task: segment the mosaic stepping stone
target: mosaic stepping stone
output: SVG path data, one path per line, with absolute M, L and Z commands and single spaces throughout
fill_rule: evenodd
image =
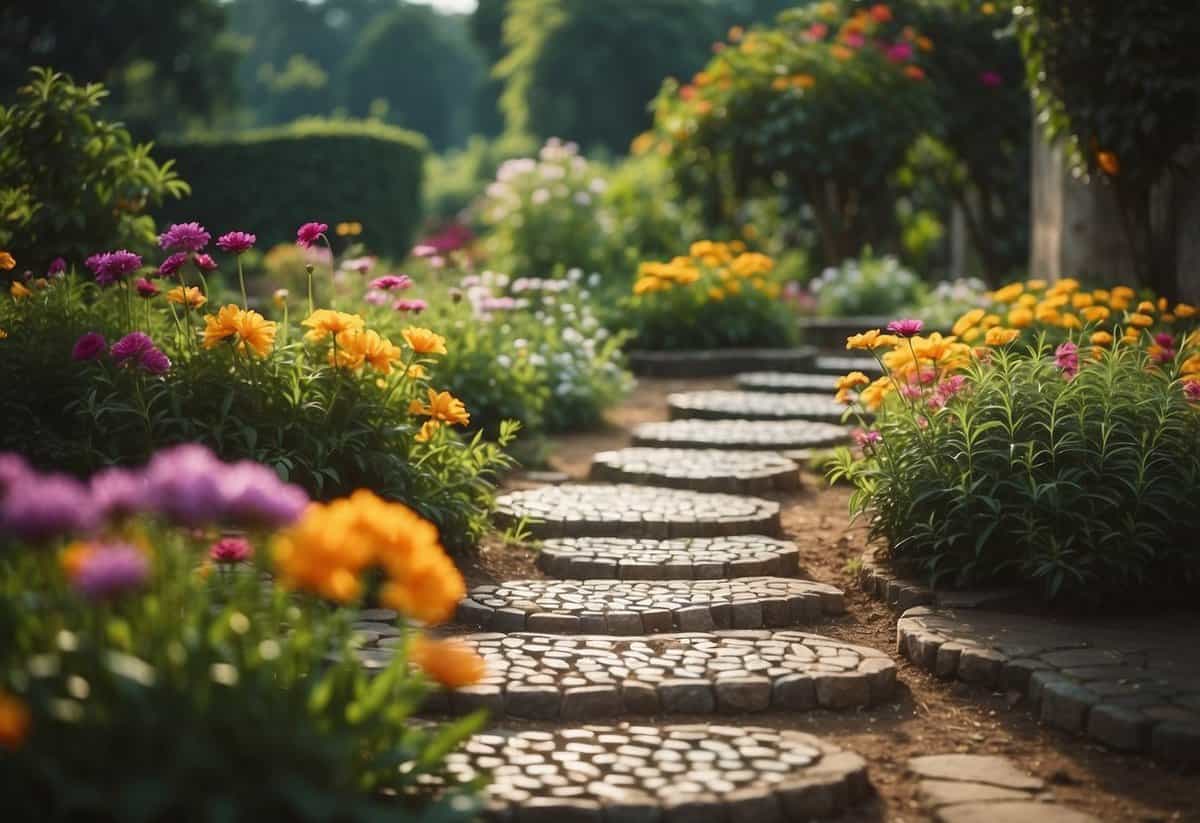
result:
M 846 406 L 834 400 L 831 395 L 790 393 L 786 394 L 772 394 L 748 391 L 707 390 L 672 394 L 667 397 L 670 419 L 806 420 L 840 422 L 846 410 Z
M 633 447 L 615 451 L 602 452 L 594 455 L 590 478 L 597 481 L 624 482 L 712 492 L 755 494 L 798 489 L 800 485 L 799 466 L 793 461 L 773 452 L 748 452 L 732 453 L 727 451 Z
M 837 377 L 825 374 L 774 372 L 750 372 L 738 375 L 736 379 L 737 386 L 740 390 L 775 393 L 789 393 L 798 392 L 835 394 Z
M 687 420 L 638 424 L 633 433 L 634 446 L 692 448 L 735 450 L 769 450 L 785 451 L 829 447 L 843 443 L 849 439 L 849 429 L 843 426 L 811 421 Z
M 877 376 L 882 374 L 882 368 L 878 362 L 873 356 L 837 355 L 824 355 L 816 357 L 814 370 L 820 374 L 845 375 L 852 371 L 861 371 L 870 376 Z
M 801 371 L 809 370 L 813 364 L 816 350 L 810 346 L 781 349 L 726 349 L 658 352 L 654 351 L 633 351 L 628 354 L 629 365 L 635 374 L 651 377 L 670 378 L 694 378 L 723 376 L 745 371 L 762 370 Z
M 620 484 L 566 484 L 512 492 L 498 498 L 495 520 L 502 528 L 515 525 L 524 519 L 527 531 L 537 538 L 607 536 L 656 538 L 711 537 L 750 533 L 776 534 L 780 531 L 779 504 L 761 498 L 687 491 L 677 489 Z
M 844 612 L 843 592 L 833 586 L 806 580 L 765 576 L 718 580 L 516 580 L 473 587 L 458 605 L 457 620 L 467 625 L 505 632 L 526 631 L 562 634 L 640 635 L 676 631 L 708 631 L 730 629 L 786 628 L 816 621 L 824 616 Z
M 740 535 L 731 537 L 664 540 L 605 538 L 581 538 L 554 540 L 543 543 L 537 557 L 538 567 L 550 577 L 573 579 L 728 579 L 738 577 L 774 576 L 791 577 L 798 573 L 799 551 L 793 543 L 757 535 Z
M 491 732 L 474 735 L 461 749 L 445 758 L 450 777 L 468 781 L 487 773 L 493 780 L 485 790 L 486 818 L 514 823 L 621 823 L 706 821 L 772 823 L 838 815 L 871 793 L 865 762 L 860 756 L 802 732 L 741 725 L 584 725 L 550 731 Z
M 476 685 L 441 695 L 429 710 L 465 714 L 484 706 L 492 717 L 508 715 L 525 719 L 574 721 L 662 713 L 733 713 L 861 707 L 889 699 L 895 684 L 895 663 L 883 652 L 804 632 L 759 630 L 657 635 L 630 639 L 607 636 L 559 636 L 539 633 L 477 634 L 459 638 L 486 659 L 488 675 Z

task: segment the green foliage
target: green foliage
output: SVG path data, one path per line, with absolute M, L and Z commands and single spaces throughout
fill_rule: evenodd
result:
M 53 259 L 60 256 L 79 261 L 100 249 L 122 247 L 145 249 L 154 244 L 154 221 L 142 210 L 160 205 L 166 197 L 178 198 L 190 190 L 168 162 L 160 165 L 150 156 L 151 144 L 135 144 L 125 129 L 96 117 L 106 93 L 99 84 L 77 85 L 68 76 L 46 69 L 34 68 L 28 84 L 20 88 L 18 103 L 0 110 L 0 247 L 14 255 L 20 266 L 41 274 Z
M 988 307 L 990 303 L 987 294 L 987 285 L 977 278 L 959 278 L 957 279 L 940 281 L 927 291 L 918 302 L 900 310 L 898 314 L 922 319 L 927 328 L 946 331 L 952 328 L 962 315 L 975 309 Z
M 685 198 L 662 159 L 651 154 L 627 157 L 613 168 L 602 201 L 616 220 L 614 236 L 618 263 L 622 271 L 634 271 L 640 260 L 662 258 L 673 254 L 680 244 L 701 238 L 703 231 L 696 204 Z
M 304 222 L 318 218 L 326 222 L 355 221 L 363 223 L 363 237 L 373 248 L 396 255 L 406 254 L 421 217 L 421 192 L 425 145 L 418 135 L 378 123 L 307 121 L 284 128 L 247 132 L 231 138 L 207 137 L 171 145 L 168 150 L 175 155 L 181 173 L 195 181 L 192 197 L 162 213 L 163 220 L 194 220 L 221 228 L 254 227 L 261 246 L 294 241 L 296 228 Z
M 862 258 L 845 260 L 839 267 L 829 267 L 809 282 L 808 288 L 815 295 L 819 313 L 826 316 L 841 317 L 866 316 L 875 317 L 892 316 L 901 308 L 921 301 L 926 290 L 921 280 L 892 256 L 874 257 L 868 249 Z
M 425 167 L 424 210 L 427 220 L 444 221 L 460 217 L 476 199 L 482 195 L 504 161 L 533 154 L 537 149 L 536 144 L 527 138 L 507 136 L 491 140 L 477 135 L 470 138 L 464 148 L 449 150 L 441 154 L 429 153 Z
M 874 422 L 882 439 L 857 461 L 844 449 L 832 477 L 848 477 L 857 488 L 852 501 L 853 512 L 867 517 L 873 536 L 886 541 L 894 563 L 935 583 L 968 586 L 1017 582 L 1035 584 L 1045 596 L 1112 604 L 1114 599 L 1159 598 L 1196 577 L 1199 559 L 1195 537 L 1200 521 L 1194 501 L 1200 490 L 1200 410 L 1186 399 L 1178 373 L 1185 354 L 1163 368 L 1151 368 L 1147 354 L 1137 345 L 1119 344 L 1090 363 L 1081 350 L 1079 374 L 1068 379 L 1044 340 L 1029 347 L 996 348 L 988 361 L 974 361 L 962 371 L 966 387 L 942 406 L 931 402 L 938 388 L 927 385 L 912 401 L 891 393 Z

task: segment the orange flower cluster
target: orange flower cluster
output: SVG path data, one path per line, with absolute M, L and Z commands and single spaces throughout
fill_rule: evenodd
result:
M 709 241 L 698 241 L 690 246 L 688 255 L 675 257 L 670 262 L 643 262 L 638 268 L 638 277 L 633 286 L 633 295 L 638 296 L 694 286 L 702 289 L 710 300 L 723 301 L 727 296 L 739 294 L 746 288 L 762 292 L 773 299 L 779 295 L 779 285 L 766 279 L 774 267 L 774 261 L 767 255 L 746 251 L 745 245 L 739 241 L 728 243 Z
M 418 666 L 434 681 L 448 688 L 459 688 L 476 683 L 486 674 L 486 664 L 480 656 L 462 642 L 454 639 L 439 640 L 419 637 L 414 640 L 409 650 L 410 660 Z
M 466 426 L 470 421 L 470 416 L 463 402 L 448 392 L 438 392 L 432 388 L 427 388 L 427 402 L 423 403 L 417 399 L 412 400 L 409 407 L 409 414 L 427 416 L 431 418 L 425 422 L 416 437 L 417 442 L 428 442 L 443 424 Z
M 853 372 L 838 380 L 836 399 L 840 402 L 849 403 L 856 400 L 869 410 L 878 410 L 887 395 L 897 390 L 898 386 L 935 383 L 960 371 L 971 362 L 974 353 L 971 347 L 954 336 L 944 336 L 936 331 L 927 336 L 902 337 L 875 329 L 847 338 L 847 349 L 868 350 L 874 352 L 885 368 L 885 375 L 871 382 L 863 372 Z M 882 354 L 876 353 L 885 349 L 890 349 Z M 859 388 L 857 395 L 850 393 Z
M 203 344 L 206 349 L 213 349 L 224 341 L 234 341 L 239 352 L 252 351 L 259 357 L 265 357 L 273 350 L 278 325 L 272 321 L 268 321 L 260 314 L 253 310 L 244 310 L 233 303 L 221 308 L 216 316 L 210 315 L 205 317 L 206 327 L 203 334 Z

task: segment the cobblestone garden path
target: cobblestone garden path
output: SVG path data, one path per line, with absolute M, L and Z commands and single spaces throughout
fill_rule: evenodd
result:
M 511 491 L 499 499 L 498 525 L 523 526 L 542 542 L 526 576 L 507 574 L 473 585 L 458 611 L 456 629 L 488 662 L 483 683 L 440 696 L 430 709 L 451 715 L 488 708 L 493 723 L 448 760 L 463 778 L 489 772 L 488 817 L 518 823 L 771 823 L 812 819 L 1084 823 L 1097 820 L 1181 820 L 1196 796 L 1156 805 L 1153 797 L 1115 805 L 1098 773 L 1081 774 L 1076 761 L 1043 747 L 1059 742 L 1023 714 L 1014 714 L 1015 728 L 996 718 L 1006 708 L 1004 695 L 964 696 L 934 682 L 897 652 L 892 613 L 831 575 L 831 558 L 812 556 L 813 546 L 845 543 L 845 495 L 816 518 L 816 479 L 787 457 L 842 440 L 847 431 L 832 424 L 825 375 L 755 373 L 658 398 L 657 417 L 633 428 L 632 447 L 599 449 L 591 459 L 589 482 L 547 482 Z M 1195 790 L 1186 776 L 1155 772 L 1161 782 L 1144 786 L 1148 793 Z M 386 660 L 390 633 L 381 626 L 363 659 Z M 1006 756 L 1013 738 L 1032 739 L 1035 757 Z M 1102 776 L 1125 768 L 1096 749 Z M 825 581 L 805 576 L 809 567 L 823 569 Z M 371 636 L 370 614 L 360 627 Z

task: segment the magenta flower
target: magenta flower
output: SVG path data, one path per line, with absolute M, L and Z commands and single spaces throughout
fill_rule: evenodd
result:
M 1003 77 L 998 73 L 994 71 L 983 71 L 979 77 L 980 83 L 986 87 L 991 88 L 997 88 L 1003 84 Z
M 120 365 L 132 360 L 138 360 L 146 352 L 154 348 L 153 342 L 149 336 L 142 332 L 131 332 L 112 345 L 110 353 L 115 363 Z
M 147 505 L 147 488 L 143 474 L 139 471 L 132 471 L 124 468 L 110 467 L 95 473 L 89 480 L 89 489 L 93 503 L 100 518 L 111 520 L 122 518 L 146 511 Z
M 255 245 L 257 239 L 255 234 L 241 231 L 232 231 L 218 237 L 217 246 L 223 251 L 237 255 L 241 255 L 250 249 Z
M 253 555 L 253 548 L 247 539 L 239 537 L 225 537 L 212 544 L 209 550 L 209 558 L 216 563 L 233 564 L 244 562 L 250 559 Z
M 107 349 L 107 341 L 99 332 L 88 332 L 81 336 L 74 344 L 71 355 L 73 360 L 82 361 L 97 359 Z
M 1079 369 L 1078 347 L 1075 343 L 1068 341 L 1059 345 L 1055 351 L 1055 364 L 1062 372 L 1064 376 L 1068 380 L 1072 378 L 1078 373 Z
M 418 314 L 425 310 L 428 307 L 426 301 L 418 299 L 402 299 L 396 301 L 393 305 L 394 311 L 411 312 Z
M 967 381 L 965 376 L 961 375 L 954 375 L 941 382 L 936 389 L 937 393 L 947 399 L 953 397 L 961 392 L 965 387 Z
M 363 275 L 367 274 L 377 261 L 375 257 L 365 256 L 342 261 L 342 268 L 349 271 L 353 271 Z
M 196 222 L 171 225 L 159 238 L 159 245 L 164 249 L 178 249 L 191 252 L 198 252 L 205 248 L 211 239 L 211 234 Z
M 913 52 L 911 45 L 904 42 L 898 42 L 888 47 L 886 51 L 886 56 L 889 61 L 897 63 L 901 63 L 906 62 L 912 58 Z
M 854 49 L 861 48 L 865 42 L 865 38 L 861 33 L 855 32 L 848 32 L 843 38 L 844 45 Z
M 406 275 L 388 274 L 375 279 L 370 284 L 371 288 L 387 291 L 396 290 L 404 290 L 412 287 L 412 280 Z
M 920 333 L 923 328 L 923 322 L 918 319 L 909 318 L 892 321 L 887 326 L 887 330 L 894 334 L 909 338 L 915 336 Z
M 328 225 L 320 222 L 309 222 L 302 225 L 297 231 L 297 245 L 303 248 L 310 248 L 328 229 Z
M 65 273 L 67 265 L 65 259 L 61 257 L 57 257 L 51 262 L 47 271 L 47 277 L 51 278 L 60 276 Z
M 862 448 L 879 444 L 883 440 L 880 432 L 873 430 L 866 430 L 858 429 L 853 432 L 853 438 L 858 446 Z
M 143 370 L 152 375 L 159 376 L 167 373 L 171 367 L 171 362 L 167 355 L 159 349 L 155 347 L 150 349 L 142 354 L 138 360 L 138 364 Z
M 1183 389 L 1185 397 L 1189 402 L 1200 403 L 1200 380 L 1188 380 L 1183 385 Z
M 218 268 L 217 264 L 211 256 L 205 253 L 198 253 L 194 255 L 193 262 L 202 272 L 209 272 Z
M 184 252 L 178 252 L 171 255 L 162 262 L 159 267 L 158 272 L 160 276 L 167 277 L 176 274 L 188 260 L 188 253 Z
M 1175 339 L 1170 333 L 1160 332 L 1154 336 L 1155 343 L 1162 348 L 1169 348 L 1173 349 L 1175 346 Z
M 126 250 L 117 251 L 94 254 L 85 260 L 85 265 L 92 271 L 98 284 L 103 287 L 111 285 L 129 274 L 133 273 L 142 266 L 142 257 Z
M 86 554 L 72 582 L 73 586 L 88 598 L 94 600 L 106 600 L 141 587 L 150 575 L 150 562 L 143 552 L 126 543 L 95 544 Z
M 135 284 L 136 291 L 140 297 L 147 299 L 152 298 L 159 294 L 159 289 L 153 282 L 148 279 L 143 277 L 138 279 Z

